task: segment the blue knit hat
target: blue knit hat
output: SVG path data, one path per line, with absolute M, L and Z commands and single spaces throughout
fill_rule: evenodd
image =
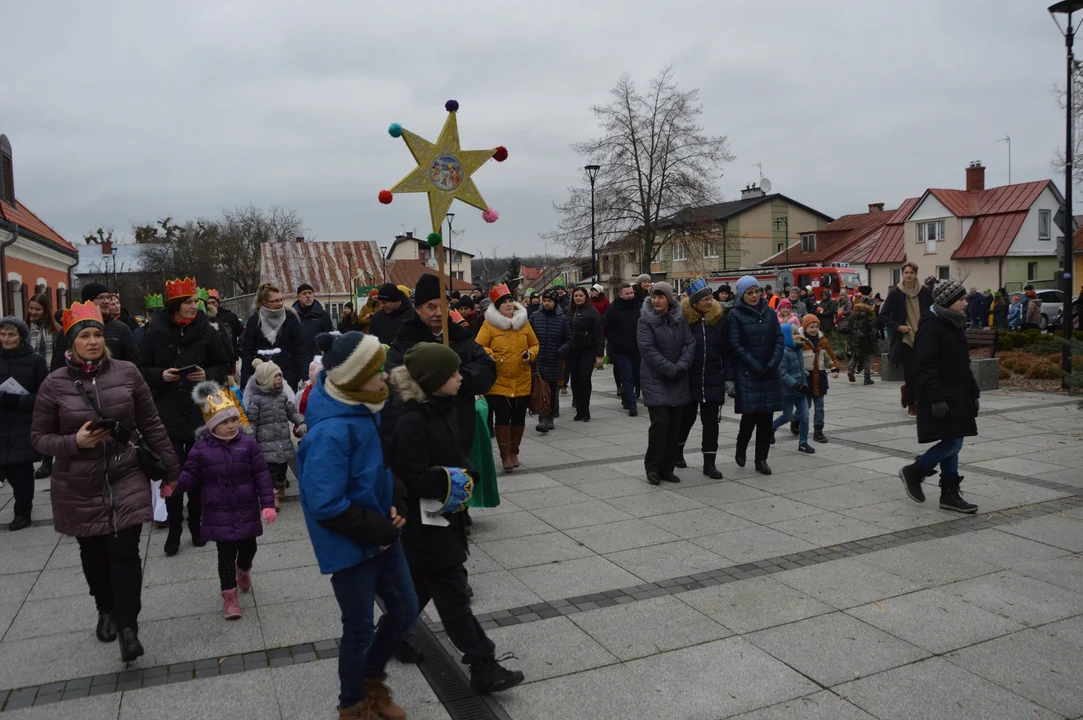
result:
M 711 295 L 711 289 L 703 278 L 698 277 L 687 286 L 685 292 L 689 299 L 690 304 L 694 304 L 700 300 Z
M 761 287 L 759 281 L 754 277 L 750 275 L 745 275 L 738 280 L 736 286 L 736 293 L 739 298 L 743 298 L 745 292 L 752 287 Z
M 785 346 L 789 348 L 795 347 L 794 341 L 792 336 L 793 330 L 793 324 L 788 322 L 781 325 L 782 334 Z

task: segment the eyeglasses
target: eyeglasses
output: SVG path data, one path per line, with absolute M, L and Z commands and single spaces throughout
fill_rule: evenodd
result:
M 764 291 L 760 288 L 756 287 L 746 290 L 745 293 L 746 295 L 750 293 L 755 294 L 762 294 L 763 292 Z

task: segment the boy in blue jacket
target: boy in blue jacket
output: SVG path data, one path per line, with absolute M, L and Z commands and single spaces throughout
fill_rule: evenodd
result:
M 781 326 L 784 343 L 784 350 L 779 369 L 779 377 L 782 388 L 783 400 L 783 413 L 773 421 L 773 430 L 777 432 L 779 427 L 794 420 L 799 424 L 799 452 L 812 454 L 816 451 L 808 444 L 809 409 L 806 397 L 806 373 L 803 356 L 804 350 L 812 348 L 791 323 L 786 323 Z M 771 440 L 774 445 L 774 435 Z
M 396 493 L 396 485 L 384 460 L 379 433 L 379 414 L 388 396 L 383 369 L 386 352 L 375 336 L 352 332 L 336 337 L 326 332 L 315 337 L 323 358 L 323 367 L 308 399 L 306 420 L 309 429 L 300 446 L 297 458 L 300 499 L 308 531 L 321 572 L 329 575 L 341 611 L 343 627 L 338 664 L 340 681 L 339 718 L 405 718 L 404 710 L 392 701 L 386 683 L 386 664 L 418 614 L 417 599 L 399 537 L 407 516 L 404 493 Z M 385 614 L 378 628 L 373 627 L 373 604 L 377 595 L 384 601 Z

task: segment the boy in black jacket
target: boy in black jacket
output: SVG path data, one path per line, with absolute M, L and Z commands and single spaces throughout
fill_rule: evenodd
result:
M 479 694 L 508 689 L 524 681 L 523 672 L 504 669 L 495 659 L 495 647 L 471 612 L 466 570 L 467 546 L 463 506 L 472 482 L 463 483 L 478 472 L 464 454 L 458 439 L 455 401 L 461 382 L 459 354 L 440 343 L 418 343 L 404 354 L 403 365 L 391 371 L 391 379 L 405 406 L 392 435 L 390 454 L 391 470 L 408 489 L 407 520 L 402 539 L 417 594 L 419 611 L 432 599 L 449 638 L 463 654 L 463 662 L 471 666 L 471 690 Z M 433 512 L 430 507 L 435 504 L 440 511 Z M 457 503 L 450 499 L 462 497 Z

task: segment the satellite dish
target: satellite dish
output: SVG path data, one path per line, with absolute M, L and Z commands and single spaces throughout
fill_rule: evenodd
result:
M 767 178 L 761 178 L 760 183 L 760 187 L 765 193 L 769 193 L 772 189 L 772 185 L 771 181 Z
M 777 281 L 780 287 L 787 285 L 792 285 L 794 278 L 792 272 L 788 270 L 783 270 L 778 273 Z

